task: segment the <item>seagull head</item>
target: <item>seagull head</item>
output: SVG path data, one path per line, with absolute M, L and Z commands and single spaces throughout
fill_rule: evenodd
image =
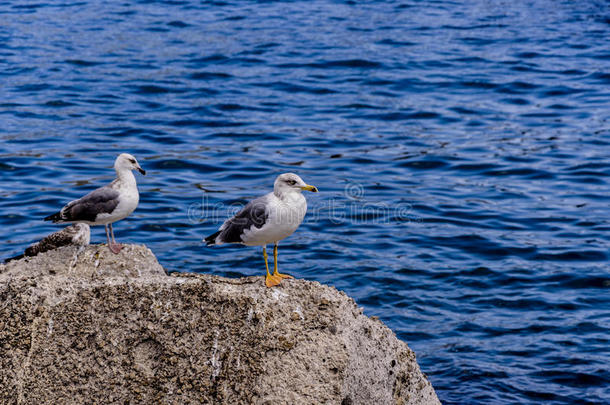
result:
M 304 190 L 315 192 L 318 192 L 318 189 L 314 186 L 306 184 L 299 176 L 293 173 L 284 173 L 277 177 L 275 181 L 274 187 L 274 191 L 276 195 L 284 195 L 285 193 L 296 192 L 300 192 Z
M 143 176 L 147 173 L 140 166 L 135 157 L 130 154 L 126 153 L 121 153 L 117 158 L 115 162 L 114 167 L 117 172 L 127 170 L 129 171 L 134 170 L 138 170 Z

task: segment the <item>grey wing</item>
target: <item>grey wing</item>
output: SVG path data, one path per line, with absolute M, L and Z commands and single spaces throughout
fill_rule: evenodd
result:
M 85 221 L 94 222 L 98 214 L 106 213 L 110 213 L 115 209 L 119 202 L 119 192 L 108 186 L 106 186 L 95 190 L 79 199 L 69 203 L 60 211 L 61 219 L 68 221 Z
M 253 226 L 259 229 L 263 227 L 269 217 L 269 213 L 267 207 L 267 197 L 263 196 L 256 199 L 247 204 L 246 206 L 233 217 L 228 220 L 221 226 L 219 238 L 226 243 L 239 243 L 243 242 L 241 236 L 246 229 L 249 229 Z

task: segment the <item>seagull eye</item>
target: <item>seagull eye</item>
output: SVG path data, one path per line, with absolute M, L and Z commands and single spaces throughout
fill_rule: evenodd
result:
M 137 163 L 136 162 L 135 159 L 129 159 L 129 161 L 133 164 Z
M 296 181 L 294 180 L 287 180 L 287 183 L 290 185 L 295 185 L 296 183 Z

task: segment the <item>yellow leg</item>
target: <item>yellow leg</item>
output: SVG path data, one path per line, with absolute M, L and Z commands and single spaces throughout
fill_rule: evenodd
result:
M 279 276 L 280 280 L 286 278 L 294 278 L 291 276 L 286 274 L 282 274 L 278 272 L 278 244 L 277 241 L 274 245 L 274 271 L 273 276 L 278 278 Z
M 282 274 L 278 272 L 277 249 L 278 247 L 277 242 L 274 246 L 274 270 L 273 274 L 269 274 L 268 259 L 266 251 L 266 247 L 263 248 L 263 255 L 265 259 L 266 270 L 267 270 L 266 276 L 265 283 L 267 287 L 271 287 L 279 285 L 283 278 L 294 278 L 288 275 Z
M 263 247 L 263 255 L 266 267 L 266 277 L 270 277 L 271 276 L 269 271 L 268 260 L 268 256 L 266 251 L 266 247 Z
M 266 247 L 263 247 L 263 256 L 265 261 L 266 269 L 266 276 L 265 283 L 267 287 L 271 287 L 276 285 L 280 283 L 279 282 L 275 277 L 271 275 L 269 271 L 268 260 L 268 256 L 266 251 Z

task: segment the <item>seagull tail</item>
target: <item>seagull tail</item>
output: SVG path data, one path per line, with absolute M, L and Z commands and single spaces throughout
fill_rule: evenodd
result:
M 217 231 L 217 232 L 205 238 L 204 241 L 205 241 L 207 246 L 208 246 L 216 244 L 216 239 L 221 232 L 222 231 Z
M 14 260 L 18 260 L 24 258 L 24 255 L 22 254 L 9 258 L 5 259 L 4 263 L 6 264 L 7 263 Z
M 54 214 L 48 216 L 44 218 L 44 221 L 51 221 L 55 223 L 58 222 L 62 221 L 61 212 L 61 211 Z

